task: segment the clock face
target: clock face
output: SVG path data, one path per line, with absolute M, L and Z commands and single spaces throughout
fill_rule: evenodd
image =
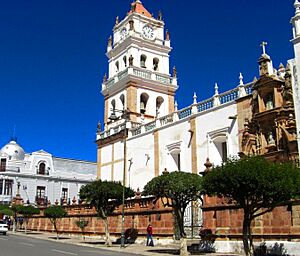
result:
M 120 32 L 120 38 L 121 40 L 125 39 L 126 35 L 127 37 L 127 32 L 126 28 L 123 28 Z
M 142 32 L 144 37 L 148 39 L 152 39 L 150 40 L 154 39 L 155 35 L 154 37 L 154 29 L 151 27 L 147 25 L 148 26 L 143 27 L 143 28 Z

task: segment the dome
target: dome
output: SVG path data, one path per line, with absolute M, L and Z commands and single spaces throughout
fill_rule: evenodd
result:
M 23 149 L 20 145 L 18 145 L 16 141 L 12 140 L 1 149 L 1 153 L 3 153 L 8 156 L 10 160 L 24 160 L 25 156 L 25 153 Z

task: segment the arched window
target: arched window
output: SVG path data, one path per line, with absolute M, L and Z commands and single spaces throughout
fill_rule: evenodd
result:
M 160 111 L 160 109 L 164 101 L 164 99 L 160 96 L 156 98 L 156 115 L 158 115 Z
M 111 102 L 112 113 L 113 112 L 114 112 L 116 108 L 116 102 L 114 98 Z
M 146 112 L 147 104 L 149 97 L 147 93 L 142 93 L 140 97 L 140 113 L 144 114 Z
M 170 161 L 168 164 L 168 170 L 169 168 L 172 172 L 174 170 L 181 171 L 181 142 L 179 141 L 174 143 L 173 143 L 166 146 L 169 152 L 170 156 L 171 156 Z
M 39 164 L 38 173 L 38 174 L 43 175 L 47 174 L 46 173 L 46 164 L 42 162 L 42 163 Z
M 146 62 L 147 56 L 143 54 L 142 56 L 141 54 L 140 61 L 140 67 L 142 68 L 146 68 Z
M 122 104 L 122 109 L 125 109 L 125 98 L 123 93 L 120 97 L 120 100 Z
M 125 55 L 123 58 L 124 66 L 127 67 L 127 57 Z
M 153 69 L 154 71 L 158 71 L 159 58 L 158 60 L 158 58 L 154 58 L 153 61 Z
M 116 68 L 116 72 L 120 71 L 119 70 L 119 63 L 118 60 L 115 64 Z

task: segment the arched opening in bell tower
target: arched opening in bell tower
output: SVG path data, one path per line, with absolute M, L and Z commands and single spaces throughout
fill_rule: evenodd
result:
M 158 64 L 159 66 L 159 59 L 158 58 L 154 58 L 153 61 L 153 69 L 154 71 L 158 71 L 158 66 L 159 68 Z
M 146 62 L 147 56 L 143 54 L 142 54 L 140 58 L 140 67 L 142 68 L 146 68 Z
M 140 97 L 140 112 L 141 114 L 145 114 L 146 112 L 147 104 L 149 97 L 150 96 L 146 93 L 142 93 Z

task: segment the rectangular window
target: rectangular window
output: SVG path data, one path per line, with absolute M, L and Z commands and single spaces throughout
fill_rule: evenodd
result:
M 68 199 L 68 188 L 62 188 L 62 198 L 64 199 Z
M 45 187 L 43 186 L 37 186 L 37 198 L 45 198 Z
M 6 170 L 6 158 L 2 158 L 0 164 L 0 172 L 5 172 Z
M 2 195 L 3 191 L 3 179 L 0 179 L 0 195 Z
M 227 159 L 227 144 L 228 143 L 224 142 L 222 144 L 222 160 L 224 163 Z
M 178 164 L 178 171 L 181 171 L 181 166 L 180 157 L 180 153 L 178 153 L 177 166 Z
M 4 195 L 12 195 L 12 187 L 13 181 L 11 180 L 5 180 L 4 187 Z

